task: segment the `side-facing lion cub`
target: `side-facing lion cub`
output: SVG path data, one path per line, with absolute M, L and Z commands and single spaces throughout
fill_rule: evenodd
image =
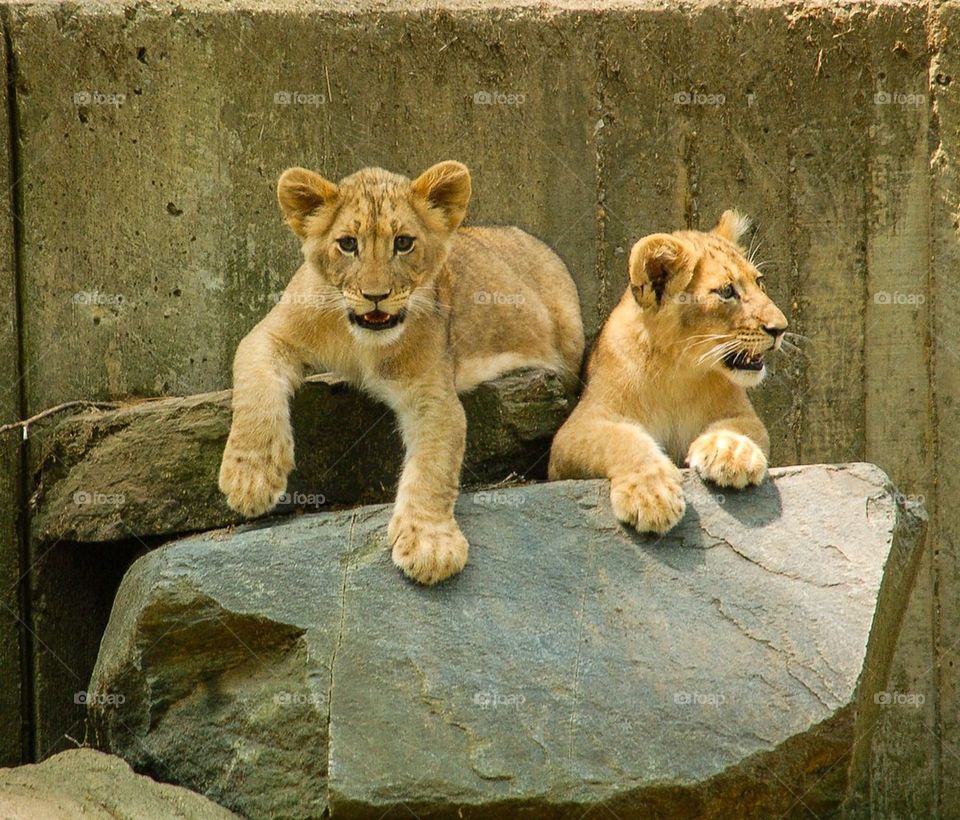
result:
M 288 403 L 307 366 L 329 369 L 388 404 L 397 414 L 406 452 L 388 533 L 394 561 L 411 579 L 432 585 L 463 569 L 469 547 L 453 516 L 465 443 L 466 417 L 457 395 L 515 368 L 538 367 L 556 370 L 570 389 L 576 383 L 584 342 L 577 290 L 564 264 L 546 245 L 514 227 L 460 228 L 471 193 L 471 176 L 464 165 L 450 160 L 433 166 L 413 181 L 377 168 L 365 168 L 336 184 L 300 167 L 287 170 L 278 181 L 278 197 L 285 220 L 301 240 L 305 262 L 294 275 L 277 306 L 240 342 L 233 365 L 233 418 L 218 481 L 231 507 L 248 516 L 260 515 L 276 505 L 295 462 Z
M 590 358 L 584 396 L 553 441 L 549 471 L 550 479 L 609 477 L 612 509 L 617 518 L 641 531 L 667 532 L 683 517 L 685 505 L 677 463 L 685 461 L 703 477 L 722 486 L 741 488 L 764 480 L 770 439 L 744 390 L 760 383 L 765 375 L 764 353 L 778 348 L 788 322 L 764 291 L 763 280 L 738 243 L 750 225 L 736 211 L 726 211 L 711 233 L 688 231 L 647 236 L 633 247 L 629 262 L 629 287 L 607 321 Z

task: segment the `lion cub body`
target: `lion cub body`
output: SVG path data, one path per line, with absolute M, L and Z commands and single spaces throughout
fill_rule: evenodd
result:
M 603 328 L 590 359 L 584 396 L 554 440 L 548 473 L 552 479 L 602 477 L 611 479 L 611 505 L 618 518 L 642 531 L 666 532 L 682 518 L 685 508 L 678 465 L 686 462 L 705 478 L 722 486 L 741 487 L 762 482 L 767 466 L 770 438 L 748 399 L 745 387 L 757 385 L 765 375 L 764 353 L 778 347 L 787 321 L 763 290 L 762 278 L 737 244 L 747 222 L 735 212 L 726 212 L 711 233 L 689 231 L 649 236 L 634 245 L 630 260 L 630 285 Z
M 564 264 L 545 244 L 515 228 L 460 228 L 470 194 L 470 175 L 460 163 L 446 162 L 433 167 L 414 181 L 379 169 L 365 169 L 336 184 L 303 169 L 290 169 L 281 178 L 277 191 L 286 220 L 303 242 L 304 261 L 273 310 L 240 342 L 234 362 L 233 421 L 221 467 L 220 486 L 233 508 L 252 517 L 276 505 L 294 463 L 288 404 L 307 367 L 329 369 L 384 401 L 397 413 L 406 453 L 389 532 L 394 561 L 410 578 L 432 584 L 461 570 L 467 558 L 467 543 L 453 518 L 465 441 L 466 420 L 457 394 L 520 366 L 554 369 L 571 389 L 576 380 L 583 351 L 583 333 L 576 287 Z

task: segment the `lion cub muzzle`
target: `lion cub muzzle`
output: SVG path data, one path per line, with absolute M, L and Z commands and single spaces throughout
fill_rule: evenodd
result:
M 392 329 L 401 324 L 406 319 L 406 308 L 402 305 L 398 307 L 392 293 L 388 292 L 376 294 L 361 292 L 358 299 L 355 295 L 348 300 L 352 303 L 348 310 L 348 318 L 353 325 L 359 328 L 376 332 Z

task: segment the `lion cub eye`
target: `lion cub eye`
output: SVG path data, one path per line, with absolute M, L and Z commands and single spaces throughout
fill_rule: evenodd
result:
M 728 283 L 722 287 L 714 291 L 720 298 L 726 301 L 738 298 L 737 291 L 731 283 Z
M 395 237 L 394 244 L 395 253 L 401 254 L 406 253 L 412 250 L 414 243 L 414 237 L 407 235 L 399 235 Z
M 337 239 L 337 244 L 342 252 L 349 255 L 353 255 L 357 253 L 358 247 L 358 243 L 356 237 L 350 236 L 344 236 Z

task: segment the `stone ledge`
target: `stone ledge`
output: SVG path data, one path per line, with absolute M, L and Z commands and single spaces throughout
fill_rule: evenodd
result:
M 771 480 L 755 490 L 720 494 L 687 475 L 688 515 L 664 538 L 636 536 L 611 519 L 606 481 L 562 482 L 516 487 L 483 497 L 464 495 L 457 515 L 473 547 L 465 573 L 434 589 L 407 583 L 389 563 L 384 534 L 389 508 L 376 506 L 206 534 L 167 545 L 135 562 L 120 588 L 90 687 L 102 702 L 89 711 L 95 742 L 157 778 L 187 786 L 249 817 L 317 815 L 375 817 L 405 806 L 421 817 L 486 817 L 524 810 L 537 817 L 577 817 L 602 803 L 621 816 L 769 817 L 834 812 L 851 788 L 850 750 L 868 740 L 923 542 L 923 512 L 906 508 L 878 467 L 856 464 L 775 469 Z
M 238 816 L 202 797 L 179 787 L 157 783 L 135 774 L 123 760 L 89 749 L 78 749 L 59 753 L 40 764 L 0 769 L 0 816 L 7 818 L 86 818 L 90 820 L 142 820 L 146 818 L 178 818 L 182 820 L 229 820 Z
M 201 531 L 242 521 L 228 508 L 217 486 L 219 465 L 230 424 L 230 390 L 141 403 L 121 409 L 77 414 L 35 436 L 33 466 L 36 491 L 32 500 L 32 534 L 40 543 L 61 540 L 96 542 Z M 298 467 L 287 486 L 291 501 L 279 511 L 390 501 L 402 463 L 402 445 L 391 409 L 327 375 L 306 383 L 295 398 L 292 411 Z M 568 402 L 559 379 L 552 373 L 526 369 L 481 385 L 462 397 L 468 420 L 468 443 L 461 481 L 467 488 L 495 483 L 514 475 L 536 478 L 544 476 L 550 439 L 568 413 Z

